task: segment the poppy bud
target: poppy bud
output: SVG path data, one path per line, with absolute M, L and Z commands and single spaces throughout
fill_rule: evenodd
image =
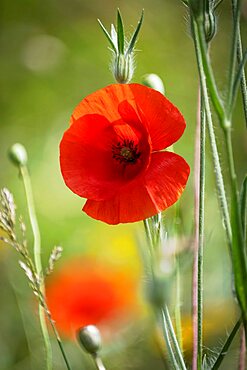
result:
M 161 78 L 156 74 L 152 74 L 147 74 L 143 76 L 142 83 L 146 86 L 150 87 L 158 91 L 164 95 L 165 94 L 165 90 L 163 82 Z
M 117 82 L 122 83 L 129 83 L 133 76 L 134 68 L 133 58 L 134 50 L 137 39 L 143 20 L 143 10 L 141 16 L 141 17 L 133 34 L 130 40 L 128 42 L 125 36 L 123 23 L 121 15 L 119 9 L 117 12 L 117 28 L 112 23 L 111 28 L 111 32 L 109 33 L 101 22 L 102 21 L 98 20 L 100 25 L 110 44 L 113 55 L 112 71 L 115 78 Z
M 151 305 L 156 306 L 154 307 L 160 308 L 164 307 L 165 303 L 167 303 L 169 296 L 169 291 L 170 281 L 168 277 L 166 276 L 155 276 L 149 283 L 147 287 L 146 294 L 147 299 Z
M 92 355 L 97 353 L 100 349 L 102 344 L 100 331 L 99 331 L 97 327 L 93 325 L 89 325 L 79 329 L 78 334 L 78 340 L 86 352 L 87 352 Z
M 114 56 L 113 67 L 113 73 L 115 78 L 118 83 L 127 83 L 132 79 L 134 70 L 133 65 L 133 55 L 131 54 L 127 54 L 126 56 L 122 54 L 120 54 L 115 57 Z
M 9 150 L 8 155 L 10 159 L 15 165 L 20 166 L 24 166 L 27 164 L 28 156 L 27 158 L 27 153 L 25 148 L 22 144 L 18 143 L 15 143 Z

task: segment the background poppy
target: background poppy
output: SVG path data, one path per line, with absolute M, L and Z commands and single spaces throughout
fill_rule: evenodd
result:
M 138 301 L 138 285 L 136 277 L 132 270 L 125 269 L 117 267 L 109 263 L 103 263 L 91 258 L 72 258 L 62 265 L 60 269 L 54 271 L 47 281 L 46 290 L 48 306 L 59 330 L 66 336 L 74 337 L 78 329 L 83 326 L 91 324 L 95 324 L 104 329 L 107 325 L 107 332 L 120 327 L 124 322 L 128 321 L 130 316 L 134 316 L 140 309 Z

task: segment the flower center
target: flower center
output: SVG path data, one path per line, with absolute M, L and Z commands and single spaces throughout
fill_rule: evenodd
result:
M 138 149 L 138 145 L 133 142 L 135 141 L 127 139 L 125 139 L 121 142 L 116 143 L 118 144 L 112 146 L 112 157 L 121 163 L 126 164 L 135 164 L 139 158 L 141 154 L 141 153 Z

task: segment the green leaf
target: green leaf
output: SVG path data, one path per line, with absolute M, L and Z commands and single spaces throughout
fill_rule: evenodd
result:
M 100 20 L 98 19 L 99 24 L 101 28 L 106 36 L 111 45 L 111 48 L 112 46 L 114 52 L 117 54 L 117 50 L 112 39 L 110 35 Z
M 123 54 L 124 52 L 124 29 L 121 15 L 119 9 L 117 11 L 117 27 L 118 45 L 118 52 L 119 54 Z
M 241 63 L 239 64 L 237 72 L 235 78 L 233 86 L 232 100 L 231 102 L 230 111 L 232 111 L 237 95 L 239 86 L 242 76 L 245 66 L 245 65 L 247 61 L 247 50 L 245 50 Z
M 178 363 L 176 359 L 172 344 L 168 327 L 167 321 L 163 313 L 162 314 L 161 320 L 162 324 L 162 328 L 167 350 L 169 357 L 171 367 L 172 365 L 173 370 L 180 370 L 179 364 Z
M 186 367 L 181 350 L 178 343 L 176 336 L 171 319 L 167 306 L 166 305 L 163 311 L 162 309 L 163 324 L 167 329 L 171 344 L 173 348 L 173 354 L 175 355 L 177 363 L 178 363 L 179 367 L 179 369 L 184 370 L 186 370 Z
M 242 313 L 243 317 L 243 322 L 246 329 L 247 326 L 247 287 L 246 283 L 247 279 L 247 268 L 246 251 L 246 247 L 244 241 L 242 226 L 241 212 L 236 179 L 234 179 L 233 182 L 231 212 L 232 241 L 232 260 L 234 276 L 235 284 L 236 295 L 238 299 Z
M 183 4 L 187 7 L 188 7 L 188 0 L 181 0 Z
M 230 333 L 221 349 L 220 354 L 219 352 L 218 356 L 213 365 L 211 368 L 211 370 L 215 370 L 219 369 L 220 366 L 235 336 L 237 332 L 240 327 L 242 321 L 241 318 L 240 318 L 235 325 Z
M 142 10 L 141 18 L 140 19 L 137 25 L 135 32 L 133 34 L 128 46 L 126 53 L 126 55 L 131 53 L 133 51 L 138 35 L 143 22 L 144 14 L 144 10 Z
M 222 0 L 217 0 L 219 1 L 215 1 L 214 8 L 215 9 L 224 1 Z
M 247 220 L 247 175 L 246 175 L 242 185 L 241 194 L 240 207 L 241 205 L 241 218 L 243 230 L 243 235 L 246 242 L 246 238 Z

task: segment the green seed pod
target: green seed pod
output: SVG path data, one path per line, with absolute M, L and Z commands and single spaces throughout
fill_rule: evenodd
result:
M 15 165 L 20 166 L 24 166 L 27 164 L 28 158 L 27 153 L 25 148 L 22 144 L 18 143 L 16 143 L 9 149 L 8 154 L 9 158 Z
M 78 338 L 78 340 L 85 351 L 89 353 L 90 354 L 95 354 L 101 349 L 102 343 L 101 336 L 100 332 L 96 326 L 92 325 L 89 325 L 84 327 L 80 328 L 77 334 Z
M 146 86 L 150 87 L 158 91 L 163 94 L 165 94 L 165 90 L 163 82 L 161 78 L 156 74 L 151 73 L 153 74 L 148 74 L 144 75 L 142 79 L 142 83 Z

